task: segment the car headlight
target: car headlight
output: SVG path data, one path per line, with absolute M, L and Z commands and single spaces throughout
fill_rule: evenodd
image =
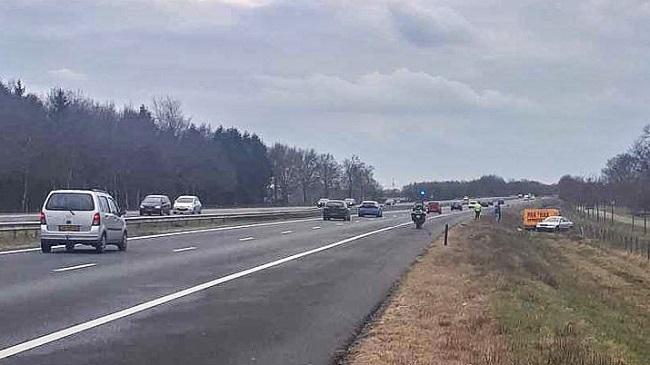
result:
M 155 209 L 159 209 L 162 207 L 160 206 L 155 206 Z
M 144 206 L 142 205 L 140 205 L 140 209 L 144 209 Z

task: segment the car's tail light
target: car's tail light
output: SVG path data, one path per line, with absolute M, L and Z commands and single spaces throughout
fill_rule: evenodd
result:
M 95 226 L 99 226 L 101 221 L 100 215 L 99 213 L 95 213 L 93 216 L 92 225 Z
M 40 223 L 41 225 L 45 225 L 47 224 L 46 220 L 46 216 L 44 212 L 41 211 L 40 214 Z

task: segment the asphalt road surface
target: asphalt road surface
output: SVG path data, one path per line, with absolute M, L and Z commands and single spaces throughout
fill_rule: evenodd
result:
M 344 347 L 364 320 L 382 300 L 392 285 L 447 223 L 453 224 L 471 217 L 468 211 L 450 213 L 446 207 L 444 215 L 432 215 L 421 231 L 415 229 L 407 212 L 386 212 L 383 218 L 353 218 L 351 222 L 310 219 L 254 224 L 236 228 L 220 228 L 209 232 L 176 234 L 130 240 L 128 252 L 109 251 L 100 256 L 82 248 L 70 254 L 60 249 L 51 254 L 29 253 L 0 254 L 0 364 L 59 365 L 92 364 L 329 364 L 336 351 Z

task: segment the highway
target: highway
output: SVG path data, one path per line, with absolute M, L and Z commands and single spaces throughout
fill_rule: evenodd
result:
M 0 364 L 180 364 L 329 364 L 337 351 L 342 349 L 415 258 L 444 227 L 470 218 L 469 211 L 451 213 L 446 207 L 443 215 L 432 215 L 422 230 L 415 230 L 407 211 L 386 212 L 383 218 L 353 218 L 351 222 L 304 219 L 219 228 L 209 231 L 145 237 L 130 240 L 128 252 L 109 251 L 100 256 L 87 249 L 78 249 L 74 254 L 58 250 L 51 254 L 29 252 L 0 255 Z

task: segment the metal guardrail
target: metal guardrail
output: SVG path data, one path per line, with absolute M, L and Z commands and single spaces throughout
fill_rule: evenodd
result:
M 154 217 L 150 216 L 130 217 L 125 218 L 127 225 L 141 226 L 149 224 L 170 223 L 189 223 L 222 221 L 240 219 L 263 219 L 286 218 L 296 218 L 301 217 L 316 216 L 320 214 L 319 208 L 307 208 L 303 210 L 298 210 L 271 212 L 247 213 L 218 213 L 194 215 L 158 216 Z M 31 231 L 40 229 L 40 222 L 0 222 L 0 231 Z

